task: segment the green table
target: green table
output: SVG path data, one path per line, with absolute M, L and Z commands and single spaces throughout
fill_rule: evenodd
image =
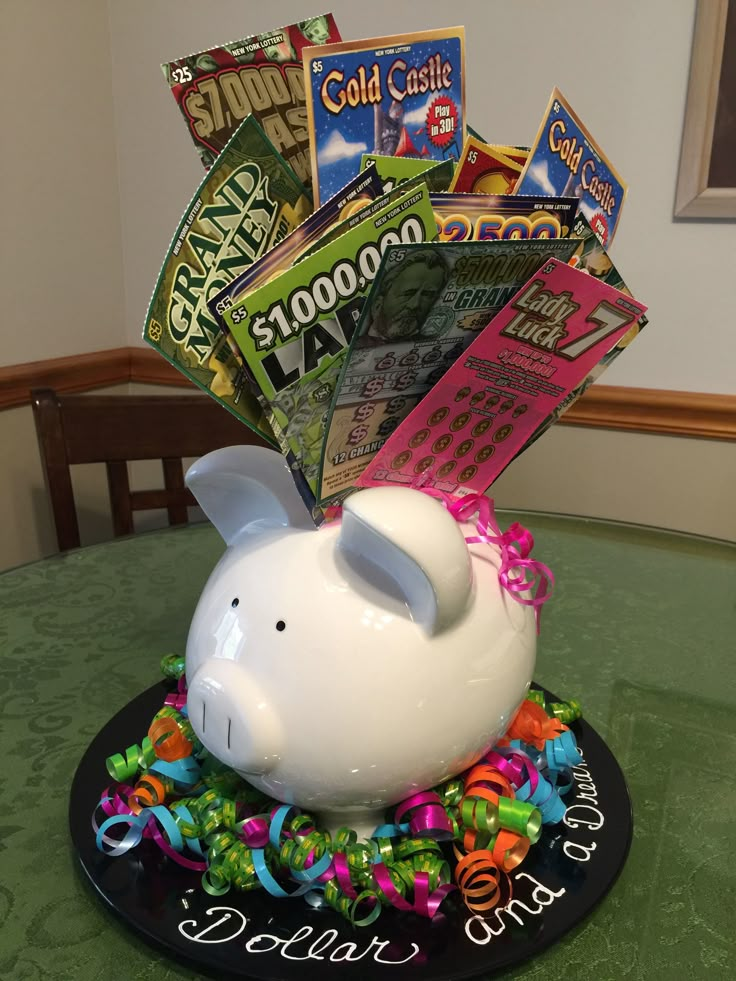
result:
M 639 527 L 527 513 L 518 516 L 535 533 L 535 555 L 551 565 L 557 577 L 557 594 L 544 613 L 536 680 L 559 695 L 582 698 L 587 719 L 607 741 L 627 776 L 635 811 L 634 839 L 628 863 L 612 891 L 591 916 L 547 952 L 505 976 L 592 981 L 629 979 L 732 978 L 736 969 L 736 794 L 732 772 L 736 763 L 736 689 L 733 654 L 736 649 L 736 548 L 727 544 Z M 2 981 L 136 981 L 199 977 L 148 946 L 107 912 L 78 872 L 67 828 L 68 789 L 82 752 L 110 717 L 135 695 L 157 681 L 160 655 L 184 650 L 189 620 L 202 587 L 224 546 L 211 526 L 202 525 L 134 537 L 72 552 L 7 572 L 0 579 L 0 681 L 4 778 L 0 803 L 0 973 Z

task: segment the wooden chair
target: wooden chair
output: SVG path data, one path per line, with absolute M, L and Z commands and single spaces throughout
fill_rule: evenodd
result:
M 60 395 L 49 389 L 32 390 L 32 403 L 41 456 L 54 517 L 59 550 L 63 551 L 80 546 L 79 528 L 73 492 L 70 468 L 74 464 L 106 463 L 115 537 L 134 533 L 133 511 L 167 509 L 169 525 L 187 524 L 189 506 L 196 506 L 196 501 L 184 484 L 182 457 L 200 457 L 209 451 L 229 445 L 247 444 L 268 445 L 227 410 L 206 396 L 130 396 Z M 157 459 L 162 460 L 164 489 L 130 491 L 127 461 Z

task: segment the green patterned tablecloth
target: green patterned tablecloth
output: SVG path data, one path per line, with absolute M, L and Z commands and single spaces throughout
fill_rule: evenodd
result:
M 582 698 L 587 719 L 607 741 L 627 775 L 635 810 L 634 842 L 626 868 L 610 894 L 587 920 L 542 956 L 504 976 L 575 981 L 732 978 L 736 969 L 736 800 L 733 773 L 736 762 L 736 549 L 726 544 L 646 529 L 586 520 L 527 514 L 520 516 L 536 535 L 535 555 L 552 566 L 557 578 L 557 595 L 544 613 L 536 680 L 561 696 Z M 129 538 L 72 552 L 0 575 L 0 719 L 5 772 L 0 795 L 0 978 L 4 981 L 165 981 L 202 976 L 169 960 L 113 919 L 78 873 L 67 827 L 68 789 L 82 752 L 111 716 L 157 679 L 160 655 L 184 650 L 188 624 L 199 594 L 223 547 L 213 528 L 204 525 Z

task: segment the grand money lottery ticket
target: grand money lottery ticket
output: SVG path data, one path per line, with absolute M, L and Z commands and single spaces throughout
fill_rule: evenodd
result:
M 325 420 L 344 353 L 353 335 L 365 297 L 380 266 L 381 256 L 389 245 L 427 241 L 435 234 L 433 215 L 425 185 L 409 191 L 347 233 L 225 310 L 223 316 L 257 385 L 282 450 L 289 461 L 299 488 L 310 508 L 315 502 Z
M 175 233 L 163 263 L 148 310 L 142 337 L 188 378 L 261 435 L 274 443 L 274 436 L 258 402 L 251 391 L 247 376 L 207 307 L 207 299 L 253 263 L 301 223 L 311 210 L 311 199 L 290 168 L 279 155 L 252 116 L 244 120 L 195 193 Z
M 254 115 L 271 141 L 306 186 L 310 185 L 311 175 L 302 55 L 306 46 L 327 44 L 341 39 L 331 13 L 308 18 L 293 25 L 227 43 L 163 64 L 162 69 L 205 167 L 210 167 L 241 121 L 248 115 Z
M 326 429 L 319 493 L 323 504 L 351 487 L 391 434 L 455 362 L 481 330 L 552 256 L 568 262 L 580 244 L 572 239 L 538 239 L 393 246 L 387 250 L 338 380 Z
M 553 258 L 538 271 L 479 335 L 390 438 L 357 480 L 358 487 L 394 484 L 430 486 L 452 494 L 483 493 L 509 463 L 527 445 L 530 437 L 620 338 L 644 314 L 646 307 L 631 297 Z

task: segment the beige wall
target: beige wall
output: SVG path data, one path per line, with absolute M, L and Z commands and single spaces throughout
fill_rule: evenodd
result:
M 190 0 L 68 0 L 3 0 L 0 34 L 0 108 L 5 134 L 12 134 L 12 152 L 0 154 L 0 178 L 4 190 L 0 263 L 0 308 L 4 312 L 0 366 L 138 343 L 147 302 L 167 243 L 203 171 L 160 71 L 159 62 L 218 41 L 290 22 L 304 15 L 304 0 L 278 0 L 261 6 L 230 0 L 208 5 Z M 521 143 L 532 137 L 552 84 L 557 83 L 590 124 L 632 186 L 614 251 L 618 264 L 651 309 L 652 326 L 605 376 L 606 383 L 699 391 L 734 391 L 736 222 L 672 222 L 672 211 L 695 0 L 620 0 L 613 11 L 608 0 L 519 0 L 507 4 L 459 0 L 449 9 L 444 0 L 377 0 L 370 5 L 334 0 L 331 5 L 345 38 L 464 22 L 468 31 L 469 119 L 486 136 Z M 734 447 L 721 443 L 557 427 L 503 474 L 494 491 L 500 505 L 593 514 L 736 538 L 732 502 L 736 463 Z M 50 553 L 55 544 L 29 407 L 0 412 L 0 443 L 8 462 L 0 484 L 0 513 L 5 518 L 0 544 L 0 570 Z M 76 477 L 84 542 L 102 540 L 111 534 L 103 470 L 85 467 Z M 135 469 L 136 485 L 147 484 L 151 468 Z M 49 71 L 28 71 L 32 63 Z
M 123 307 L 123 268 L 117 162 L 112 104 L 109 27 L 106 6 L 94 0 L 2 0 L 0 23 L 0 111 L 4 144 L 0 158 L 0 184 L 3 196 L 0 243 L 0 304 L 3 342 L 0 351 L 0 366 L 125 345 L 125 319 Z

